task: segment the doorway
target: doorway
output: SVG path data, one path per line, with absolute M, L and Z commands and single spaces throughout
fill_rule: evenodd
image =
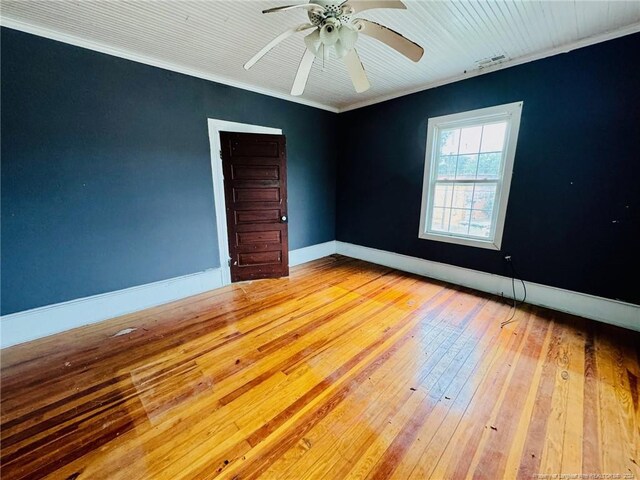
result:
M 269 278 L 288 275 L 288 221 L 286 187 L 286 157 L 284 140 L 281 129 L 212 119 L 208 119 L 210 142 L 215 210 L 222 285 L 246 279 Z M 234 134 L 258 134 L 251 140 L 252 136 L 241 138 Z M 230 161 L 223 162 L 223 152 L 225 148 Z M 221 134 L 227 136 L 227 143 L 221 142 Z

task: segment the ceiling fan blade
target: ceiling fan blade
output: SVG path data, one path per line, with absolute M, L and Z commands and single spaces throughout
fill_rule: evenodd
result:
M 312 3 L 301 4 L 289 5 L 267 9 L 262 11 L 262 13 L 273 13 L 295 9 L 302 8 L 307 10 L 311 10 L 315 11 L 324 12 L 324 7 L 320 5 Z
M 266 45 L 255 55 L 248 61 L 244 64 L 244 68 L 248 70 L 259 60 L 267 53 L 278 44 L 287 38 L 295 33 L 314 27 L 314 25 L 310 24 L 303 24 L 296 27 L 288 30 L 282 33 Z
M 400 0 L 347 0 L 346 4 L 353 7 L 355 13 L 367 10 L 374 9 L 390 8 L 391 9 L 407 9 L 406 5 Z
M 354 48 L 347 53 L 344 57 L 345 63 L 355 89 L 357 93 L 362 93 L 370 88 L 370 84 L 359 56 Z
M 292 95 L 297 96 L 301 95 L 304 91 L 315 57 L 314 53 L 308 49 L 305 49 L 305 51 L 298 68 L 294 81 L 291 92 Z
M 374 22 L 364 19 L 359 19 L 356 21 L 364 23 L 364 28 L 359 32 L 365 35 L 372 37 L 396 50 L 414 62 L 418 62 L 424 54 L 424 50 L 421 46 L 389 28 Z

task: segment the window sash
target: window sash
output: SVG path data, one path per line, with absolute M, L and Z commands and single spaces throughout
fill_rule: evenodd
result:
M 497 115 L 490 118 L 476 118 L 444 125 L 439 125 L 434 128 L 434 138 L 431 158 L 428 203 L 425 233 L 460 238 L 465 238 L 487 242 L 493 242 L 495 238 L 505 166 L 505 159 L 508 147 L 507 142 L 511 128 L 511 119 L 509 115 Z M 476 126 L 483 126 L 505 120 L 506 124 L 504 147 L 499 152 L 501 156 L 498 178 L 493 179 L 485 178 L 466 179 L 444 178 L 437 178 L 438 163 L 443 155 L 439 154 L 441 146 L 441 131 Z M 456 184 L 491 184 L 496 186 L 496 192 L 491 213 L 491 222 L 489 236 L 479 236 L 468 233 L 459 233 L 432 229 L 432 223 L 435 206 L 434 201 L 436 185 L 454 185 Z M 454 207 L 444 207 L 452 210 Z M 499 153 L 495 152 L 481 152 L 484 153 Z M 456 156 L 460 156 L 459 152 Z
M 495 179 L 491 180 L 483 180 L 479 181 L 467 180 L 465 181 L 435 180 L 430 183 L 429 200 L 429 209 L 426 221 L 426 232 L 442 235 L 450 235 L 462 237 L 468 237 L 481 239 L 487 241 L 493 241 L 495 234 L 495 229 L 497 218 L 497 209 L 499 204 L 502 187 L 502 183 L 501 179 Z M 457 207 L 441 205 L 435 205 L 435 193 L 437 185 L 453 185 L 462 183 L 468 185 L 470 184 L 474 185 L 478 184 L 483 185 L 495 185 L 496 188 L 494 202 L 491 211 L 491 222 L 490 235 L 486 237 L 475 236 L 470 234 L 465 234 L 446 232 L 439 230 L 433 230 L 431 227 L 434 209 L 439 208 L 461 209 L 468 210 L 487 210 L 485 209 L 480 209 Z M 471 199 L 473 200 L 475 192 L 475 188 Z

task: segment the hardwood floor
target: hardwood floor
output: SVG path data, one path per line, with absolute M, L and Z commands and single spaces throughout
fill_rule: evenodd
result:
M 265 479 L 366 478 L 374 479 L 553 478 L 552 474 L 612 474 L 622 478 L 640 478 L 639 334 L 532 306 L 518 309 L 517 322 L 500 329 L 511 308 L 494 297 L 335 255 L 294 269 L 289 278 L 238 284 L 181 301 L 3 350 L 2 354 L 2 478 L 111 479 Z M 124 329 L 135 329 L 132 333 L 114 336 Z

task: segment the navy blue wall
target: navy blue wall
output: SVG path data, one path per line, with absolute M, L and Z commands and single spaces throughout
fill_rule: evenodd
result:
M 294 249 L 335 239 L 335 156 L 332 148 L 306 138 L 332 138 L 335 114 L 109 56 L 4 28 L 1 33 L 2 275 L 2 315 L 13 312 L 184 275 L 219 266 L 207 126 L 207 117 L 282 128 L 287 137 L 290 248 Z
M 509 274 L 503 258 L 506 251 L 512 255 L 521 276 L 526 280 L 640 304 L 640 291 L 631 266 L 638 261 L 640 229 L 640 65 L 636 60 L 640 47 L 640 33 L 615 40 L 433 89 L 339 115 L 346 136 L 343 140 L 338 167 L 337 238 L 344 241 L 497 274 Z M 521 100 L 524 104 L 512 183 L 501 252 L 418 239 L 427 120 L 432 117 Z
M 640 49 L 639 34 L 437 88 L 344 114 L 334 114 L 120 59 L 3 28 L 1 33 L 2 103 L 2 314 L 165 279 L 218 266 L 218 258 L 206 118 L 217 118 L 282 128 L 288 139 L 290 245 L 292 249 L 336 239 L 498 274 L 509 273 L 501 256 L 509 252 L 526 280 L 640 304 L 640 290 L 625 278 L 638 258 L 637 245 L 640 232 L 640 70 L 634 56 Z M 524 99 L 524 106 L 502 252 L 417 239 L 427 118 Z M 345 131 L 339 150 L 304 140 L 310 135 L 328 138 Z

